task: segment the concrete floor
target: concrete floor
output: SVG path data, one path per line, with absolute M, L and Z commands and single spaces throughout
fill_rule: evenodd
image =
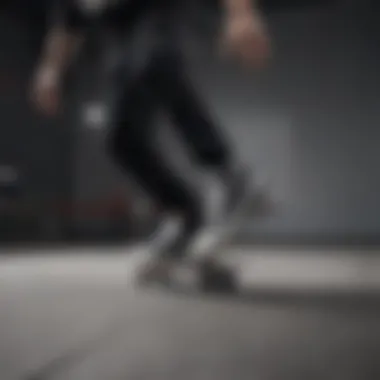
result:
M 251 302 L 237 302 L 233 299 L 195 296 L 185 297 L 156 290 L 135 289 L 132 285 L 134 270 L 142 259 L 140 252 L 126 255 L 124 249 L 99 247 L 58 252 L 32 252 L 20 251 L 0 258 L 0 380 L 119 380 L 124 379 L 259 380 L 340 380 L 380 380 L 380 311 L 377 307 L 377 299 L 364 301 L 364 295 L 380 296 L 380 257 L 371 252 L 308 252 L 304 254 L 291 250 L 237 249 L 226 254 L 225 259 L 242 270 L 241 283 L 242 289 L 260 290 L 260 297 L 253 297 Z M 361 297 L 342 303 L 341 299 L 359 291 Z M 300 290 L 304 291 L 302 297 L 288 297 Z

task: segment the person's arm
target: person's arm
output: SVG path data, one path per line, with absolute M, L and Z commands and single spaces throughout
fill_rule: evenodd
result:
M 252 15 L 252 14 L 257 12 L 257 1 L 255 0 L 223 0 L 223 3 L 225 11 L 228 16 L 239 14 L 239 15 L 244 14 Z
M 41 57 L 38 66 L 38 70 L 42 75 L 46 76 L 46 80 L 53 77 L 58 81 L 63 76 L 70 64 L 74 59 L 84 40 L 84 36 L 87 22 L 85 17 L 75 8 L 69 5 L 62 6 L 58 5 L 54 10 L 55 14 L 51 28 L 46 37 L 42 51 Z
M 57 0 L 58 7 L 54 9 L 55 15 L 51 28 L 47 35 L 42 48 L 42 53 L 35 72 L 31 95 L 33 103 L 44 113 L 50 115 L 55 115 L 60 108 L 61 98 L 61 85 L 63 77 L 83 42 L 88 22 L 87 18 L 77 8 L 70 5 L 70 0 Z
M 223 31 L 224 29 L 224 45 L 228 51 L 242 60 L 245 65 L 256 67 L 261 67 L 265 65 L 270 55 L 270 46 L 269 37 L 267 33 L 266 26 L 258 6 L 258 0 L 221 0 L 223 4 L 224 12 Z
M 67 30 L 63 25 L 55 25 L 47 35 L 40 60 L 37 68 L 39 75 L 43 76 L 45 79 L 41 78 L 41 80 L 48 81 L 60 81 L 71 63 L 83 42 L 83 36 L 78 34 L 74 34 Z

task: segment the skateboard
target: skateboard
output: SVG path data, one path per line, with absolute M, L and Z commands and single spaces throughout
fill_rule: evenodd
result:
M 205 247 L 201 244 L 191 247 L 189 246 L 191 254 L 192 260 L 180 262 L 174 265 L 173 276 L 169 275 L 164 278 L 152 281 L 156 285 L 163 286 L 170 289 L 179 288 L 193 291 L 198 290 L 204 292 L 236 292 L 239 290 L 238 281 L 239 276 L 235 269 L 223 263 L 220 256 L 223 251 L 227 250 L 243 226 L 247 219 L 251 217 L 257 213 L 257 207 L 260 202 L 260 197 L 253 183 L 249 181 L 248 185 L 244 192 L 243 196 L 225 225 L 219 227 L 217 232 L 210 232 L 209 236 L 211 239 Z M 193 282 L 197 286 L 184 287 L 183 284 L 187 282 L 180 279 L 186 271 L 193 274 Z M 151 285 L 150 280 L 142 282 L 145 285 Z M 191 280 L 186 283 L 191 283 Z
M 140 285 L 159 288 L 169 290 L 178 293 L 190 293 L 235 294 L 239 292 L 239 275 L 235 269 L 223 263 L 220 257 L 221 253 L 228 249 L 246 221 L 249 218 L 255 213 L 257 198 L 254 193 L 249 192 L 240 203 L 226 225 L 222 227 L 219 238 L 215 240 L 214 244 L 208 245 L 207 249 L 202 251 L 202 258 L 198 257 L 190 261 L 186 261 L 175 264 L 174 275 L 149 281 L 141 281 Z M 183 280 L 186 276 L 185 272 L 193 274 L 193 279 L 189 281 Z M 198 255 L 194 248 L 194 253 L 193 257 Z M 192 283 L 192 285 L 187 284 Z

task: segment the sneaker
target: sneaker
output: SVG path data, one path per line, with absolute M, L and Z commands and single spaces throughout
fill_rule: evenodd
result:
M 228 239 L 231 233 L 233 233 L 236 220 L 244 209 L 248 200 L 251 195 L 251 173 L 246 167 L 239 167 L 238 169 L 230 170 L 226 170 L 219 174 L 219 183 L 222 182 L 222 188 L 225 188 L 221 191 L 222 197 L 213 205 L 217 212 L 213 211 L 214 214 L 219 216 L 213 220 L 217 223 L 206 223 L 193 240 L 192 245 L 192 254 L 199 259 L 207 257 L 213 254 L 218 247 Z
M 191 251 L 193 246 L 200 236 L 204 234 L 208 227 L 208 223 L 202 215 L 195 216 L 195 213 L 192 218 L 187 220 L 183 220 L 181 228 L 175 238 L 165 248 L 161 253 L 165 256 L 173 259 L 180 260 L 185 259 L 189 255 Z

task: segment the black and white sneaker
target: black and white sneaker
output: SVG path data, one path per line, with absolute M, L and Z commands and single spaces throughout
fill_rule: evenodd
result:
M 150 243 L 152 254 L 147 264 L 143 267 L 139 276 L 139 283 L 158 283 L 162 284 L 177 283 L 178 279 L 178 273 L 181 273 L 179 277 L 184 277 L 182 274 L 187 273 L 186 277 L 189 284 L 189 278 L 194 278 L 193 273 L 193 266 L 188 264 L 187 259 L 191 252 L 192 247 L 198 236 L 202 234 L 207 227 L 207 223 L 202 214 L 201 205 L 198 212 L 193 211 L 187 215 L 187 219 L 177 218 L 179 219 L 170 218 L 164 219 L 151 238 Z
M 221 178 L 224 196 L 224 199 L 221 208 L 221 217 L 218 224 L 209 234 L 209 252 L 214 247 L 218 247 L 222 243 L 226 242 L 234 232 L 239 225 L 239 221 L 250 207 L 249 203 L 253 192 L 252 175 L 250 170 L 246 167 L 240 166 L 234 170 L 226 171 Z

